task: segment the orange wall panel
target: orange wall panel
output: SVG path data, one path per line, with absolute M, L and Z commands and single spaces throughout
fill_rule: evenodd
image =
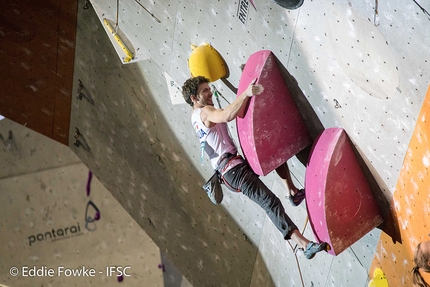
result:
M 387 277 L 390 287 L 401 286 L 412 286 L 412 275 L 411 270 L 415 264 L 413 261 L 413 252 L 417 244 L 422 241 L 430 240 L 429 234 L 430 218 L 429 220 L 430 208 L 430 178 L 429 174 L 430 162 L 430 87 L 429 87 L 423 104 L 408 148 L 396 187 L 391 205 L 397 215 L 400 230 L 402 239 L 402 244 L 398 243 L 394 244 L 390 237 L 383 233 L 378 244 L 372 267 L 369 273 L 373 274 L 374 268 L 379 267 L 384 271 Z M 423 274 L 427 281 L 430 282 L 430 276 Z

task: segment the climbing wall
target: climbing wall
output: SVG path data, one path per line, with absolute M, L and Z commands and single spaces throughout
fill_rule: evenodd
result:
M 61 1 L 52 0 L 40 2 L 32 1 L 5 1 L 0 1 L 2 8 L 0 12 L 0 60 L 2 64 L 0 71 L 0 85 L 2 89 L 0 96 L 0 114 L 22 125 L 30 128 L 63 144 L 68 144 L 72 90 L 74 53 L 75 44 L 77 9 L 77 1 L 73 0 Z
M 251 54 L 262 49 L 271 50 L 294 79 L 299 90 L 293 95 L 299 103 L 309 103 L 323 125 L 327 127 L 338 126 L 346 129 L 375 173 L 380 174 L 383 188 L 388 198 L 394 188 L 413 125 L 422 100 L 422 94 L 426 91 L 427 53 L 425 48 L 430 40 L 425 37 L 427 26 L 420 24 L 428 20 L 422 10 L 415 4 L 402 2 L 379 3 L 377 8 L 374 1 L 336 1 L 329 3 L 322 1 L 305 2 L 299 10 L 288 11 L 269 1 L 255 3 L 256 9 L 247 1 L 201 5 L 198 1 L 190 1 L 165 4 L 158 2 L 122 3 L 119 10 L 119 25 L 129 39 L 133 40 L 133 45 L 147 51 L 151 60 L 179 86 L 190 75 L 187 60 L 191 52 L 190 44 L 210 43 L 226 61 L 229 72 L 227 81 L 237 88 L 241 74 L 240 65 L 244 64 Z M 93 4 L 96 10 L 101 6 L 104 17 L 116 19 L 116 2 L 111 0 L 108 5 Z M 228 86 L 221 81 L 213 83 L 229 101 L 234 99 Z M 157 90 L 163 88 L 158 94 L 166 92 L 166 82 L 159 81 Z M 396 145 L 391 148 L 385 148 L 386 142 L 390 142 L 394 136 Z M 421 53 L 423 57 L 416 58 L 417 53 Z M 375 9 L 380 12 L 376 18 Z M 307 123 L 312 127 L 315 123 Z
M 103 26 L 99 9 L 110 18 L 116 17 L 116 2 L 103 5 L 97 1 L 88 9 L 79 11 L 74 87 L 81 81 L 86 98 L 72 100 L 71 130 L 78 128 L 81 135 L 77 140 L 71 132 L 69 145 L 193 285 L 244 286 L 292 286 L 300 286 L 302 277 L 305 285 L 336 286 L 365 286 L 369 279 L 368 274 L 381 230 L 375 229 L 336 257 L 320 254 L 310 263 L 298 252 L 299 270 L 291 249 L 258 206 L 238 194 L 226 193 L 221 206 L 212 205 L 200 187 L 212 172 L 209 163 L 199 161 L 199 144 L 190 125 L 191 107 L 172 101 L 171 93 L 189 77 L 188 60 L 192 44 L 211 43 L 228 65 L 228 78 L 211 83 L 225 96 L 220 102 L 223 107 L 234 100 L 241 73 L 240 66 L 256 51 L 266 49 L 272 51 L 278 60 L 285 80 L 312 136 L 327 127 L 341 127 L 345 129 L 363 164 L 368 168 L 367 179 L 374 182 L 388 203 L 391 199 L 428 82 L 429 69 L 425 62 L 429 58 L 426 17 L 416 4 L 401 1 L 378 3 L 379 19 L 375 19 L 375 2 L 371 1 L 306 1 L 300 9 L 292 11 L 282 9 L 271 1 L 254 1 L 256 9 L 247 1 L 202 3 L 198 1 L 181 1 L 173 3 L 139 1 L 150 13 L 134 1 L 123 3 L 119 10 L 120 28 L 134 46 L 143 49 L 149 58 L 124 65 Z M 285 198 L 285 190 L 274 173 L 262 179 L 284 202 L 288 212 L 299 226 L 306 226 L 306 211 L 301 207 L 293 209 Z M 298 186 L 303 186 L 304 164 L 293 157 L 289 163 Z M 311 240 L 314 236 L 307 226 L 303 231 Z M 237 143 L 234 123 L 230 123 L 231 131 Z M 308 267 L 321 266 L 316 273 Z
M 429 208 L 429 168 L 430 164 L 429 157 L 430 127 L 428 123 L 430 119 L 430 89 L 429 89 L 417 120 L 415 127 L 405 158 L 391 204 L 392 208 L 392 212 L 396 214 L 402 237 L 402 244 L 393 244 L 392 240 L 383 233 L 377 247 L 373 263 L 373 267 L 381 267 L 385 273 L 391 286 L 396 286 L 409 285 L 408 282 L 412 282 L 412 273 L 403 271 L 410 271 L 415 265 L 413 261 L 413 252 L 418 243 L 429 240 L 428 218 Z M 430 282 L 430 277 L 423 272 L 427 282 Z
M 0 145 L 0 156 L 2 160 L 0 172 L 0 200 L 3 204 L 0 210 L 0 229 L 2 243 L 0 247 L 0 284 L 16 287 L 23 286 L 72 286 L 76 285 L 119 286 L 123 284 L 130 286 L 141 286 L 143 281 L 150 286 L 164 286 L 162 263 L 159 249 L 154 243 L 118 203 L 100 182 L 72 152 L 69 148 L 49 138 L 36 133 L 7 119 L 0 122 L 0 134 L 4 135 L 12 131 L 13 139 L 5 145 Z
M 70 137 L 70 147 L 94 173 L 118 201 L 133 217 L 186 278 L 195 286 L 211 286 L 212 282 L 219 281 L 221 286 L 248 285 L 253 269 L 252 261 L 258 250 L 253 242 L 257 242 L 264 224 L 264 215 L 255 205 L 240 209 L 237 195 L 233 200 L 227 196 L 224 203 L 235 207 L 242 218 L 230 215 L 224 208 L 213 205 L 201 188 L 206 176 L 212 172 L 210 167 L 199 162 L 199 152 L 186 151 L 178 142 L 193 142 L 194 136 L 192 129 L 188 129 L 190 108 L 184 105 L 172 107 L 162 69 L 152 60 L 124 65 L 118 57 L 93 10 L 89 9 L 81 12 L 78 26 L 75 83 L 82 82 L 84 97 L 74 99 L 72 109 L 74 114 L 71 121 L 71 128 L 80 130 L 77 138 L 73 132 Z M 242 266 L 240 276 L 236 276 L 232 271 L 233 266 Z M 257 218 L 250 219 L 245 216 L 251 209 Z M 244 223 L 248 226 L 246 233 L 241 227 Z M 171 110 L 169 118 L 163 113 Z
M 234 100 L 241 73 L 240 67 L 254 51 L 267 49 L 272 51 L 278 60 L 285 80 L 312 136 L 329 127 L 342 127 L 347 133 L 363 164 L 368 168 L 367 179 L 376 185 L 387 202 L 391 202 L 429 82 L 430 34 L 427 2 L 421 7 L 414 1 L 346 1 L 306 1 L 299 10 L 288 11 L 269 1 L 253 1 L 255 8 L 249 0 L 204 2 L 195 0 L 174 2 L 142 0 L 136 1 L 109 1 L 79 1 L 73 86 L 64 92 L 71 100 L 69 147 L 119 203 L 194 286 L 366 286 L 381 231 L 376 228 L 337 257 L 319 254 L 310 262 L 297 252 L 299 269 L 293 252 L 261 210 L 246 198 L 227 192 L 220 207 L 212 205 L 200 187 L 212 172 L 209 163 L 199 161 L 199 144 L 190 125 L 191 108 L 178 100 L 178 89 L 189 76 L 188 61 L 192 44 L 210 43 L 222 56 L 228 67 L 228 78 L 213 83 L 225 98 L 221 102 L 223 107 Z M 101 21 L 105 16 L 114 22 L 117 14 L 122 33 L 141 60 L 124 64 Z M 285 190 L 274 173 L 262 178 L 285 205 L 289 214 L 300 227 L 306 226 L 306 213 L 303 207 L 291 208 L 285 197 Z M 292 158 L 289 162 L 296 184 L 303 187 L 304 166 L 302 161 Z M 30 81 L 7 96 L 20 104 L 14 94 L 33 95 Z M 407 269 L 391 275 L 390 284 L 402 284 L 399 273 L 408 282 Z M 409 258 L 404 251 L 388 264 L 403 266 Z M 38 82 L 53 73 L 32 73 Z M 19 56 L 14 68 L 24 68 L 28 66 Z M 33 158 L 44 164 L 53 158 L 51 153 L 45 158 Z M 27 163 L 34 164 L 30 156 L 28 161 L 15 169 L 24 170 Z M 11 17 L 20 9 L 4 9 Z M 309 239 L 313 236 L 309 228 L 304 228 L 304 233 Z M 233 136 L 237 141 L 234 123 L 230 123 Z M 32 49 L 23 49 L 19 53 L 28 53 Z M 394 239 L 383 236 L 382 242 Z M 40 121 L 44 128 L 53 128 Z M 33 103 L 41 103 L 31 96 Z

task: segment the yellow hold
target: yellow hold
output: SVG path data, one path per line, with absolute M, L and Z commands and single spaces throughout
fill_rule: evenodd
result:
M 106 25 L 109 31 L 117 42 L 125 54 L 127 56 L 123 59 L 125 63 L 126 63 L 130 62 L 133 58 L 133 54 L 130 51 L 126 46 L 118 34 L 114 29 L 107 19 L 103 19 L 104 24 Z
M 193 50 L 190 56 L 189 61 L 189 66 L 192 77 L 203 76 L 207 78 L 212 82 L 217 80 L 226 76 L 227 72 L 226 66 L 221 56 L 211 45 L 206 43 L 198 46 L 192 44 L 191 47 Z
M 374 275 L 373 279 L 369 282 L 368 287 L 389 287 L 388 282 L 384 273 L 381 268 L 376 268 L 374 271 Z

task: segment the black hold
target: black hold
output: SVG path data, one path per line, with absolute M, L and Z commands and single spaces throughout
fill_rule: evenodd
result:
M 90 1 L 88 0 L 86 0 L 84 6 L 83 4 L 83 9 L 86 10 L 88 9 L 90 5 Z
M 77 147 L 81 147 L 87 151 L 90 151 L 90 148 L 85 139 L 76 126 L 75 128 L 75 134 L 74 136 L 75 140 L 73 144 Z
M 84 97 L 90 104 L 94 105 L 94 101 L 91 97 L 86 95 L 83 91 L 85 88 L 80 79 L 78 79 L 77 98 L 77 99 L 82 100 Z
M 271 0 L 274 2 L 284 8 L 290 10 L 294 10 L 299 8 L 303 5 L 304 1 L 305 0 Z

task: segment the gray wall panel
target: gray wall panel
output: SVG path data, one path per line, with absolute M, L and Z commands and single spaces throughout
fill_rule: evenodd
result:
M 290 76 L 289 80 L 295 100 L 302 104 L 301 109 L 314 136 L 324 127 L 341 127 L 345 129 L 386 197 L 390 201 L 421 103 L 428 85 L 429 33 L 427 18 L 414 4 L 397 1 L 379 4 L 379 27 L 374 24 L 374 2 L 322 1 L 306 1 L 299 10 L 288 11 L 269 1 L 256 1 L 257 10 L 249 6 L 246 25 L 237 17 L 238 2 L 213 1 L 207 4 L 197 1 L 183 1 L 172 4 L 141 1 L 161 20 L 161 26 L 149 15 L 138 9 L 124 23 L 124 30 L 135 36 L 149 53 L 149 60 L 127 65 L 121 64 L 96 15 L 90 10 L 80 12 L 75 80 L 81 79 L 95 103 L 73 100 L 71 128 L 78 125 L 91 150 L 71 146 L 77 155 L 94 171 L 106 186 L 194 286 L 280 286 L 300 284 L 297 275 L 289 275 L 290 259 L 284 266 L 283 260 L 292 255 L 286 247 L 282 253 L 275 253 L 279 240 L 270 223 L 258 208 L 239 195 L 228 193 L 222 206 L 213 207 L 199 187 L 210 174 L 211 168 L 207 162 L 201 166 L 198 157 L 198 143 L 189 124 L 191 108 L 184 104 L 172 105 L 164 76 L 166 71 L 179 86 L 189 75 L 187 60 L 191 52 L 190 44 L 210 43 L 226 61 L 230 72 L 227 82 L 218 81 L 214 83 L 230 103 L 236 97 L 227 84 L 237 88 L 241 72 L 239 68 L 251 54 L 261 49 L 271 49 Z M 341 286 L 350 282 L 366 282 L 370 257 L 377 244 L 366 237 L 354 244 L 353 251 L 367 250 L 357 258 L 346 252 L 335 258 L 321 254 L 313 262 L 303 261 L 302 271 L 306 282 L 319 286 Z M 299 186 L 304 180 L 304 166 L 294 159 L 289 163 Z M 272 174 L 263 179 L 284 200 L 278 179 Z M 287 209 L 298 222 L 305 219 L 302 211 Z M 324 267 L 317 274 L 311 269 L 315 265 Z M 131 0 L 122 7 L 128 11 L 133 4 Z M 309 238 L 314 238 L 308 227 L 305 233 Z M 143 25 L 147 28 L 145 36 L 140 36 Z M 341 271 L 345 265 L 349 272 Z M 353 281 L 356 275 L 361 280 Z

